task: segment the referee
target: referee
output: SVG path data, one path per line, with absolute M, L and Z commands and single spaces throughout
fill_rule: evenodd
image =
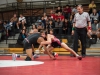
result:
M 74 19 L 72 31 L 72 36 L 74 33 L 74 41 L 73 50 L 74 48 L 75 52 L 78 52 L 78 39 L 80 39 L 82 46 L 82 52 L 81 50 L 82 57 L 85 57 L 86 55 L 86 43 L 87 29 L 90 34 L 91 32 L 91 25 L 90 18 L 88 13 L 83 11 L 83 9 L 82 5 L 78 5 L 77 8 L 78 13 L 75 14 Z

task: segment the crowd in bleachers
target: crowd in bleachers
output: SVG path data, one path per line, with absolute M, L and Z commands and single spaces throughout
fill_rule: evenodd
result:
M 10 22 L 4 21 L 0 21 L 0 40 L 4 39 L 10 36 L 15 36 L 13 35 L 17 32 L 21 32 L 20 33 L 18 40 L 18 43 L 22 44 L 22 40 L 32 33 L 40 31 L 41 29 L 45 29 L 49 34 L 49 30 L 52 29 L 54 30 L 54 35 L 63 34 L 67 35 L 71 35 L 72 29 L 72 27 L 74 16 L 77 12 L 77 5 L 71 6 L 67 5 L 62 9 L 59 5 L 58 8 L 56 10 L 52 10 L 50 11 L 50 15 L 48 15 L 45 13 L 44 12 L 43 16 L 38 16 L 37 20 L 35 17 L 24 17 L 24 15 L 20 14 L 19 19 L 15 13 L 14 15 L 10 20 Z M 91 20 L 92 28 L 92 33 L 87 35 L 90 37 L 88 38 L 92 38 L 91 34 L 92 35 L 97 35 L 98 38 L 100 38 L 100 10 L 98 10 L 96 9 L 96 5 L 93 0 L 89 5 L 89 12 Z M 29 31 L 28 32 L 27 27 L 30 23 L 31 24 L 33 25 L 31 30 Z M 32 24 L 31 22 L 32 19 Z

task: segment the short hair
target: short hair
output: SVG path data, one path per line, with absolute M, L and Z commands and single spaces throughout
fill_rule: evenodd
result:
M 44 33 L 47 35 L 47 31 L 45 30 L 41 30 L 40 32 L 41 34 Z
M 83 8 L 84 7 L 80 4 L 76 6 L 79 7 Z

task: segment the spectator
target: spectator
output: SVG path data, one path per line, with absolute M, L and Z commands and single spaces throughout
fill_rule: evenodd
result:
M 51 20 L 49 22 L 49 29 L 53 29 L 55 26 L 54 22 Z
M 17 44 L 22 45 L 23 45 L 23 40 L 27 37 L 26 33 L 24 29 L 22 29 L 20 34 L 19 35 L 17 42 Z
M 5 30 L 5 34 L 6 36 L 10 36 L 11 34 L 11 29 L 12 25 L 8 24 L 7 21 L 6 22 L 5 20 L 3 25 Z
M 15 13 L 14 15 L 10 20 L 13 24 L 13 26 L 15 26 L 18 20 L 17 16 L 16 15 Z
M 44 13 L 42 18 L 46 21 L 48 18 L 46 14 L 47 13 Z
M 33 25 L 31 31 L 28 33 L 31 34 L 38 32 L 37 26 L 35 25 Z
M 64 15 L 66 19 L 69 19 L 70 17 L 71 11 L 72 11 L 69 5 L 66 5 L 66 8 L 64 8 Z
M 72 13 L 75 14 L 77 13 L 77 5 L 74 5 L 72 9 Z
M 54 21 L 55 20 L 56 21 L 58 17 L 58 13 L 55 13 Z
M 97 35 L 98 38 L 100 38 L 100 23 L 98 23 L 98 18 L 97 20 L 95 17 L 94 22 L 91 26 L 92 29 L 90 30 L 92 31 L 91 34 L 88 33 L 89 38 L 92 39 L 92 36 L 90 35 Z
M 55 19 L 55 14 L 53 10 L 51 10 L 50 15 L 51 18 L 54 19 Z
M 89 14 L 91 14 L 93 9 L 96 8 L 96 3 L 95 5 L 94 0 L 92 0 L 90 4 L 89 5 Z
M 59 5 L 56 11 L 57 14 L 59 12 L 62 13 L 62 10 L 60 6 Z
M 48 18 L 46 14 L 47 13 L 44 13 L 42 19 L 41 19 L 44 26 L 44 29 L 46 29 L 46 21 Z
M 3 34 L 4 29 L 3 24 L 2 20 L 1 22 L 0 20 L 0 40 L 1 42 L 1 38 Z
M 74 16 L 76 14 L 72 13 L 71 14 L 69 21 L 72 27 L 73 24 Z
M 58 19 L 60 19 L 60 21 L 64 21 L 64 17 L 61 12 L 58 12 L 57 20 Z
M 70 23 L 66 18 L 64 22 L 63 23 L 63 27 L 62 25 L 64 34 L 66 34 L 70 35 L 71 33 L 71 31 L 72 27 Z
M 64 22 L 60 21 L 59 17 L 55 23 L 55 31 L 54 29 L 55 34 L 62 34 L 62 29 L 63 23 Z
M 90 15 L 90 17 L 93 24 L 93 21 L 96 17 L 98 19 L 99 18 L 99 14 L 98 14 L 96 9 L 93 9 L 93 11 Z
M 43 22 L 39 22 L 37 26 L 37 28 L 39 32 L 43 29 L 44 29 L 42 23 Z
M 53 20 L 49 20 L 49 23 L 47 20 L 46 25 L 46 29 L 49 34 L 51 28 L 52 29 L 53 29 L 55 25 L 54 26 Z
M 21 27 L 22 28 L 23 28 L 26 22 L 26 19 L 25 18 L 21 13 L 17 24 L 17 28 L 18 30 L 20 25 Z M 21 25 L 22 25 L 23 26 L 21 26 Z

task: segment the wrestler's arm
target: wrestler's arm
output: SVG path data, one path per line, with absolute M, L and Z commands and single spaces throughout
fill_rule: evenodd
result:
M 41 37 L 39 37 L 37 42 L 40 44 L 38 48 L 39 51 L 43 45 L 40 43 L 46 41 Z
M 51 57 L 49 58 L 55 59 L 52 54 L 48 51 L 46 46 L 44 45 L 46 44 L 42 45 L 44 44 L 40 44 L 38 49 L 40 50 L 43 45 L 44 50 L 46 50 L 47 54 Z M 46 41 L 42 38 L 39 38 L 41 42 L 39 43 L 44 42 Z
M 45 41 L 41 42 L 41 45 L 51 44 L 51 40 L 52 38 L 49 33 L 47 36 L 47 41 Z

